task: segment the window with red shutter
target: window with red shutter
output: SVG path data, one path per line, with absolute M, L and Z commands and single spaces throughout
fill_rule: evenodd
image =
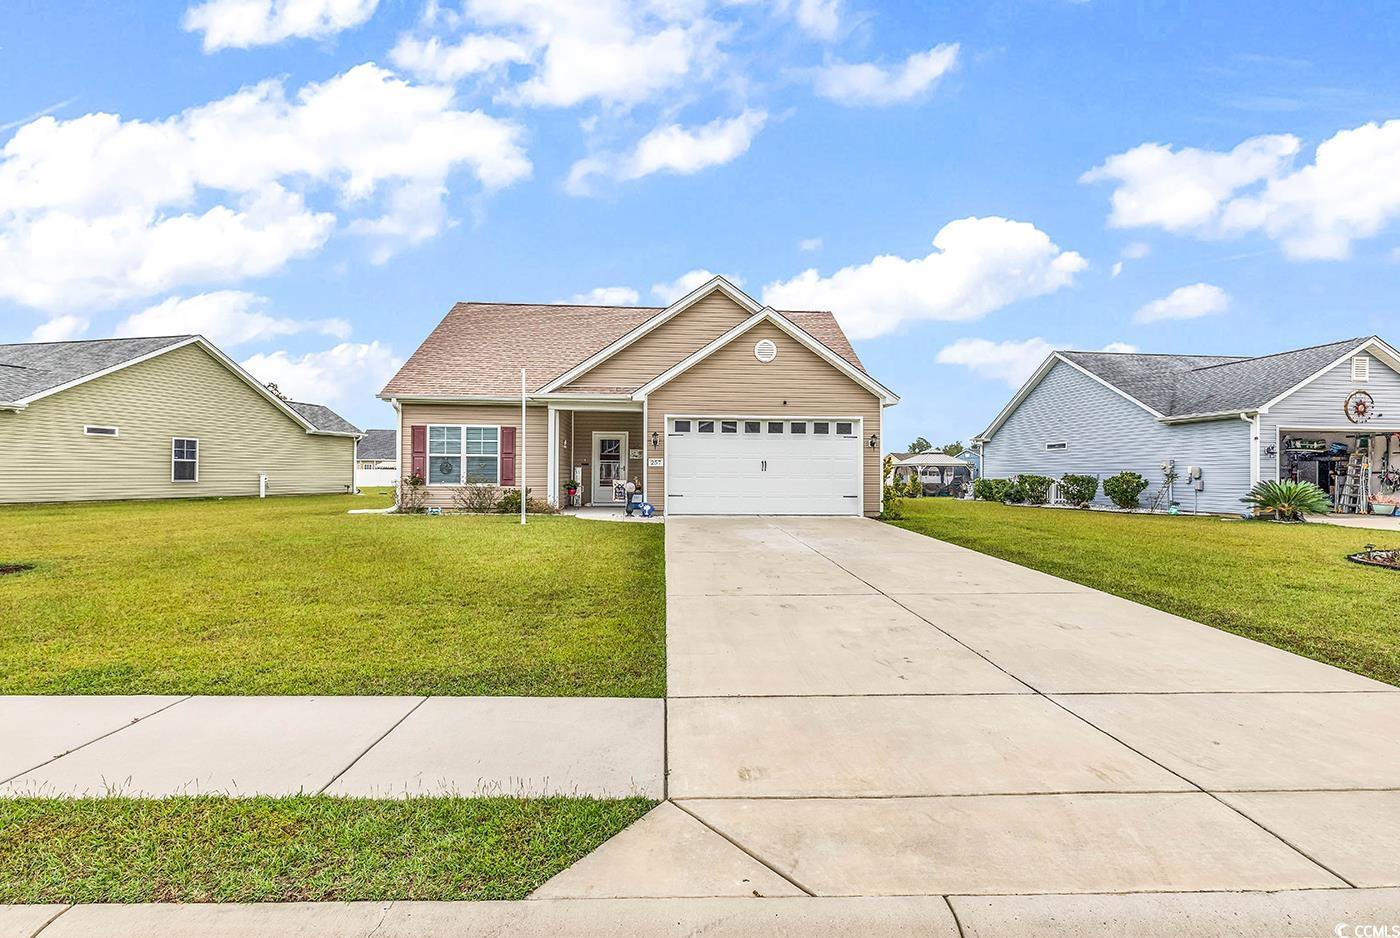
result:
M 427 425 L 411 425 L 411 475 L 426 479 L 427 471 Z
M 516 486 L 516 446 L 517 428 L 502 426 L 500 430 L 500 486 Z

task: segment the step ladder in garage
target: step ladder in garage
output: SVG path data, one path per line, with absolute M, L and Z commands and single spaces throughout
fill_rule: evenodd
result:
M 1334 508 L 1340 513 L 1363 513 L 1367 510 L 1369 473 L 1364 454 L 1359 452 L 1353 452 L 1348 461 L 1345 474 L 1338 485 Z

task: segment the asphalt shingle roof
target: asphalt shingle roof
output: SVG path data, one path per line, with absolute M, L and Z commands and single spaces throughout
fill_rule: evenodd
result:
M 526 368 L 530 390 L 534 392 L 660 312 L 664 307 L 505 304 L 472 302 L 456 304 L 381 392 L 384 396 L 512 396 L 520 394 L 520 368 Z M 865 370 L 834 316 L 830 312 L 783 311 L 783 315 L 857 368 Z M 591 389 L 625 394 L 635 388 Z
M 357 443 L 356 450 L 356 458 L 364 460 L 391 460 L 396 458 L 396 431 L 392 429 L 368 429 Z
M 190 335 L 9 344 L 0 344 L 0 401 L 15 402 L 190 339 Z
M 1060 352 L 1062 356 L 1167 417 L 1252 410 L 1286 392 L 1366 341 L 1368 336 L 1257 357 L 1169 355 L 1072 351 Z
M 317 404 L 291 401 L 285 402 L 317 430 L 333 433 L 360 433 L 359 429 L 326 406 Z

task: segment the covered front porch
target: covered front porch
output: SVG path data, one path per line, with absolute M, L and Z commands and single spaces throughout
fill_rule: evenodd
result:
M 633 482 L 644 492 L 646 474 L 643 403 L 628 400 L 551 403 L 548 408 L 548 499 L 551 505 L 562 508 L 622 508 L 623 499 L 618 496 L 615 483 Z M 569 480 L 578 482 L 577 492 L 570 498 L 564 487 Z

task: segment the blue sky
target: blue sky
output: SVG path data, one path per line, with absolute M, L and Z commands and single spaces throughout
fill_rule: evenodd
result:
M 203 330 L 256 373 L 300 397 L 328 402 L 362 426 L 387 425 L 389 411 L 371 395 L 456 300 L 553 301 L 592 295 L 653 305 L 675 294 L 691 271 L 722 272 L 780 308 L 831 308 L 844 322 L 869 370 L 904 397 L 885 424 L 888 441 L 968 439 L 1052 346 L 1250 354 L 1377 332 L 1393 340 L 1400 287 L 1400 120 L 1399 24 L 1382 6 L 1225 3 L 1034 0 L 955 4 L 845 0 L 653 0 L 652 4 L 550 0 L 220 0 L 133 4 L 6 3 L 0 23 L 0 341 Z

